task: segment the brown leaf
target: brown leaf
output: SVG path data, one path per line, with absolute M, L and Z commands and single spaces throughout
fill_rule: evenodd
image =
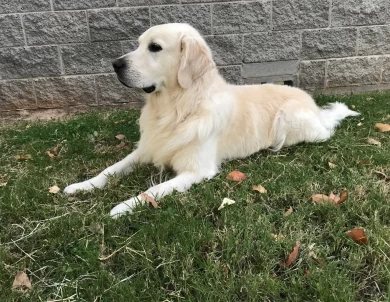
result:
M 224 198 L 221 204 L 218 209 L 219 210 L 220 210 L 226 206 L 224 205 L 231 205 L 235 203 L 236 201 L 233 200 L 228 198 Z
M 124 148 L 126 145 L 126 143 L 122 141 L 117 145 L 116 144 L 115 149 L 119 150 L 120 149 Z
M 32 287 L 31 281 L 25 272 L 19 272 L 15 277 L 15 278 L 12 285 L 12 289 L 15 290 L 22 290 L 22 291 L 31 289 Z
M 367 245 L 368 242 L 367 237 L 365 233 L 363 228 L 355 228 L 346 232 L 348 236 L 352 238 L 355 242 L 361 245 Z
M 283 267 L 289 267 L 296 259 L 298 255 L 299 251 L 299 246 L 300 246 L 299 242 L 296 242 L 295 246 L 293 250 L 289 255 L 286 261 L 281 261 L 280 264 Z
M 58 145 L 57 145 L 52 148 L 54 149 L 52 149 L 54 154 L 57 155 L 58 155 Z
M 25 154 L 27 155 L 16 155 L 15 158 L 17 160 L 24 160 L 31 159 L 31 155 L 29 154 Z
M 237 170 L 235 170 L 233 171 L 226 176 L 226 179 L 232 180 L 237 182 L 241 182 L 242 181 L 246 178 L 245 174 Z
M 312 200 L 317 203 L 330 203 L 334 204 L 335 202 L 336 201 L 332 198 L 326 195 L 322 194 L 316 194 L 312 196 Z
M 363 160 L 359 160 L 360 163 L 364 165 L 371 165 L 371 163 L 367 161 Z
M 141 200 L 145 201 L 149 203 L 155 208 L 159 208 L 158 204 L 156 202 L 153 197 L 152 197 L 145 193 L 142 193 L 141 196 Z
M 292 214 L 293 212 L 293 208 L 290 206 L 288 210 L 284 212 L 283 216 L 286 217 Z
M 376 124 L 375 125 L 375 129 L 379 131 L 380 132 L 386 132 L 390 131 L 390 125 L 388 124 L 378 123 Z
M 367 143 L 374 145 L 381 146 L 381 142 L 378 141 L 372 138 L 367 138 Z
M 329 198 L 333 199 L 335 203 L 338 203 L 340 199 L 340 196 L 339 195 L 335 195 L 332 191 L 329 196 Z
M 125 139 L 126 138 L 125 135 L 121 134 L 119 134 L 115 136 L 116 139 L 121 140 Z
M 343 189 L 345 190 L 341 190 L 343 191 L 341 192 L 339 200 L 336 201 L 337 204 L 340 204 L 346 201 L 348 197 L 348 194 L 347 190 Z
M 61 189 L 57 186 L 53 186 L 49 188 L 49 192 L 53 194 L 57 194 L 60 190 Z
M 334 169 L 337 165 L 331 162 L 328 162 L 329 168 Z
M 253 186 L 253 190 L 255 190 L 261 193 L 267 193 L 267 191 L 263 186 L 259 185 L 255 186 Z
M 49 151 L 51 150 L 48 150 L 44 153 L 46 154 L 52 159 L 53 159 L 57 156 L 55 155 L 54 154 Z
M 390 181 L 390 177 L 388 176 L 384 173 L 380 171 L 374 170 L 373 172 L 383 177 L 385 182 L 389 182 Z

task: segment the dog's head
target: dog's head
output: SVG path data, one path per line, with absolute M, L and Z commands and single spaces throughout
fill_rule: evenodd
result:
M 151 93 L 155 91 L 160 91 L 164 89 L 173 89 L 179 86 L 184 89 L 189 88 L 193 82 L 201 77 L 210 69 L 216 66 L 212 58 L 211 51 L 202 37 L 194 28 L 187 24 L 174 23 L 155 26 L 149 29 L 139 37 L 139 46 L 136 50 L 125 55 L 115 60 L 113 64 L 114 69 L 120 82 L 129 87 L 142 89 L 147 93 Z

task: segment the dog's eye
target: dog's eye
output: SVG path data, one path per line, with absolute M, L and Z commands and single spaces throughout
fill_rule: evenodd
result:
M 155 43 L 151 43 L 148 47 L 149 51 L 154 52 L 158 52 L 162 50 L 162 47 L 159 45 Z

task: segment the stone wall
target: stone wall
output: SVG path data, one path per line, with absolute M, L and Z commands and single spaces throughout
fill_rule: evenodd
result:
M 231 83 L 254 83 L 279 82 L 307 89 L 335 93 L 347 93 L 390 88 L 390 0 L 261 0 L 257 1 L 191 0 L 1 0 L 0 11 L 0 116 L 28 115 L 39 110 L 58 109 L 70 111 L 91 107 L 110 106 L 139 107 L 142 103 L 142 96 L 118 83 L 111 67 L 111 60 L 135 48 L 137 37 L 150 26 L 171 22 L 187 22 L 196 27 L 205 37 L 211 48 L 222 75 Z

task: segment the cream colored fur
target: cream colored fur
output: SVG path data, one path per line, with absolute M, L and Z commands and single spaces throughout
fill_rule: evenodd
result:
M 348 109 L 344 104 L 334 103 L 327 109 L 320 109 L 307 93 L 297 88 L 269 84 L 238 86 L 227 84 L 219 74 L 212 57 L 211 52 L 204 40 L 194 28 L 185 24 L 169 24 L 152 27 L 139 38 L 140 45 L 137 50 L 123 57 L 128 63 L 128 70 L 120 79 L 125 85 L 141 88 L 152 85 L 156 85 L 156 90 L 148 96 L 140 118 L 141 138 L 135 151 L 118 163 L 106 169 L 97 176 L 89 180 L 71 185 L 65 189 L 65 193 L 73 193 L 78 190 L 86 190 L 105 187 L 109 175 L 125 175 L 132 171 L 132 166 L 136 163 L 147 163 L 151 162 L 160 167 L 171 166 L 178 175 L 174 178 L 148 189 L 145 193 L 157 199 L 175 190 L 184 191 L 190 188 L 192 184 L 214 177 L 223 161 L 235 158 L 243 158 L 263 149 L 271 148 L 275 150 L 301 142 L 323 141 L 329 138 L 340 121 L 347 116 L 359 114 Z M 140 194 L 114 207 L 111 212 L 113 217 L 129 212 L 138 204 L 143 202 Z M 162 45 L 162 51 L 155 53 L 148 53 L 148 46 L 152 41 Z

